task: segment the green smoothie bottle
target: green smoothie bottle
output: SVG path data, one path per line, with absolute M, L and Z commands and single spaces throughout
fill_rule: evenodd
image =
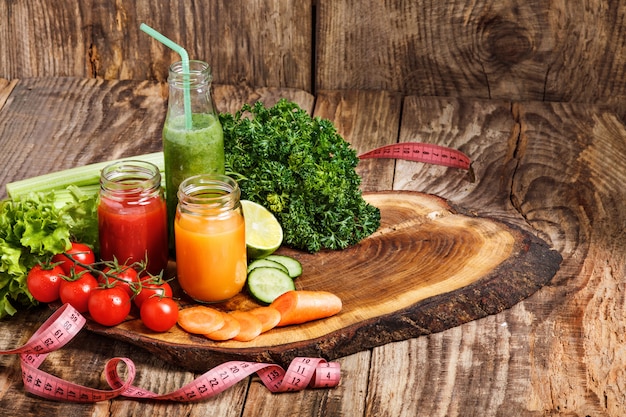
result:
M 174 234 L 173 225 L 178 201 L 177 194 L 180 183 L 187 178 L 195 175 L 213 173 L 224 174 L 224 155 L 223 132 L 212 97 L 211 88 L 212 75 L 208 63 L 200 61 L 189 61 L 189 74 L 184 74 L 182 62 L 178 61 L 170 66 L 168 80 L 169 87 L 168 110 L 162 133 L 165 170 L 170 246 L 172 253 L 174 249 Z

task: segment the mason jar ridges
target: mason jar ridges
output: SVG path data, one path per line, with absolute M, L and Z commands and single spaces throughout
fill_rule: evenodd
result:
M 168 241 L 166 205 L 162 188 L 160 171 L 155 165 L 144 161 L 128 160 L 111 164 L 103 169 L 100 178 L 100 191 L 98 207 L 98 218 L 100 257 L 105 261 L 116 259 L 121 263 L 129 264 L 147 260 L 147 271 L 156 275 L 166 268 L 168 261 Z

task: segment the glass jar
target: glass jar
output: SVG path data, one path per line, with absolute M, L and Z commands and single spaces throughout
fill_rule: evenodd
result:
M 189 74 L 184 74 L 182 62 L 178 61 L 170 66 L 168 80 L 169 90 L 168 109 L 162 133 L 167 196 L 167 201 L 170 232 L 172 231 L 176 208 L 178 201 L 176 193 L 182 181 L 194 175 L 213 173 L 224 174 L 224 153 L 223 132 L 213 100 L 211 92 L 211 69 L 205 61 L 189 61 Z M 173 238 L 172 232 L 169 239 Z
M 179 202 L 174 222 L 177 260 L 177 279 L 182 289 L 194 300 L 205 303 L 219 302 L 229 299 L 241 291 L 245 283 L 247 274 L 247 266 L 245 236 L 245 224 L 240 199 L 240 190 L 236 181 L 227 176 L 215 174 L 205 174 L 188 178 L 181 183 L 178 193 Z
M 168 266 L 168 240 L 166 204 L 161 183 L 161 177 L 158 167 L 149 162 L 129 160 L 108 165 L 101 171 L 98 210 L 98 218 L 100 257 L 106 261 L 111 261 L 115 258 L 121 264 L 129 264 L 147 260 L 147 271 L 153 274 L 158 274 Z

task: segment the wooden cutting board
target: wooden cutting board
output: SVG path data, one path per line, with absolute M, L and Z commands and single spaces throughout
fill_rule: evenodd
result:
M 303 266 L 303 275 L 296 280 L 297 289 L 332 291 L 343 300 L 343 309 L 337 316 L 301 325 L 274 329 L 249 342 L 213 342 L 201 336 L 188 334 L 177 327 L 164 334 L 153 333 L 144 327 L 136 315 L 116 327 L 106 328 L 89 321 L 88 328 L 93 331 L 143 347 L 161 358 L 193 371 L 205 371 L 228 360 L 241 360 L 273 362 L 286 366 L 296 356 L 320 356 L 330 360 L 387 343 L 441 331 L 507 309 L 530 295 L 549 282 L 559 268 L 562 257 L 536 237 L 500 221 L 460 213 L 439 197 L 415 192 L 390 191 L 365 194 L 366 200 L 381 210 L 381 226 L 375 233 L 357 245 L 341 251 L 323 251 L 312 255 L 282 247 L 279 252 L 298 258 Z M 258 306 L 247 294 L 243 293 L 228 301 L 214 306 L 223 310 L 246 309 Z M 176 289 L 184 307 L 192 304 Z M 174 264 L 169 273 L 176 274 Z

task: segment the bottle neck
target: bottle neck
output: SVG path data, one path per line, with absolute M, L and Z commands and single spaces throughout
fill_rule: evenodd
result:
M 161 176 L 158 167 L 153 164 L 148 162 L 131 160 L 131 161 L 116 162 L 105 167 L 102 171 L 100 179 L 100 184 L 101 196 L 110 199 L 120 201 L 141 201 L 159 196 L 161 191 Z
M 227 176 L 218 174 L 202 174 L 188 178 L 181 183 L 178 192 L 179 210 L 183 213 L 202 215 L 218 216 L 222 213 L 228 213 L 241 207 L 240 202 L 240 189 L 236 181 Z
M 195 89 L 200 88 L 210 88 L 212 80 L 212 75 L 210 66 L 206 62 L 194 60 L 190 60 L 189 63 L 189 72 L 185 73 L 182 62 L 180 61 L 171 64 L 169 68 L 168 81 L 170 88 L 182 89 L 185 88 Z
M 189 61 L 189 73 L 184 73 L 182 63 L 176 62 L 170 66 L 168 79 L 169 91 L 167 120 L 176 120 L 195 115 L 202 114 L 216 115 L 215 107 L 211 93 L 211 80 L 212 82 L 211 70 L 208 64 L 202 61 Z M 186 111 L 190 111 L 191 115 L 186 115 Z

